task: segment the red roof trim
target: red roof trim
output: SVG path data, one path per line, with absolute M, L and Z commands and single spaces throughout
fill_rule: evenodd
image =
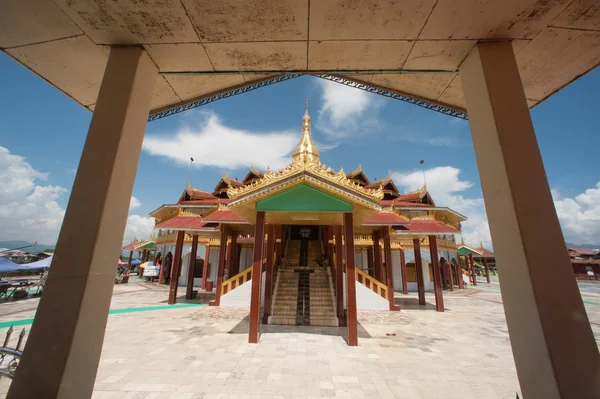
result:
M 460 233 L 460 231 L 439 221 L 435 220 L 412 220 L 408 226 L 406 226 L 407 230 L 406 231 L 410 233 L 423 233 L 446 234 L 453 234 Z
M 380 212 L 367 220 L 363 225 L 390 225 L 409 224 L 409 221 L 393 213 L 387 212 Z
M 155 229 L 181 230 L 190 230 L 203 228 L 207 223 L 204 222 L 201 217 L 185 216 L 177 216 L 155 226 Z

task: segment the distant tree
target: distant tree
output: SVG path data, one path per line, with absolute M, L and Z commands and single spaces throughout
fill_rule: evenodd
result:
M 46 248 L 48 249 L 45 249 L 41 252 L 54 253 L 55 251 L 55 250 L 51 248 Z

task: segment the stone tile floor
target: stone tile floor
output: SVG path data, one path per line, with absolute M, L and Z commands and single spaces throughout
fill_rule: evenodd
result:
M 444 293 L 446 313 L 437 313 L 433 308 L 433 294 L 427 293 L 428 306 L 419 307 L 415 295 L 396 295 L 401 312 L 359 312 L 359 347 L 350 348 L 345 343 L 345 328 L 280 326 L 263 326 L 260 345 L 247 344 L 247 309 L 219 308 L 204 306 L 166 307 L 167 289 L 134 281 L 129 284 L 115 286 L 102 357 L 99 368 L 93 398 L 301 398 L 309 397 L 446 398 L 514 398 L 519 391 L 498 284 L 484 284 L 464 290 Z M 9 323 L 23 324 L 28 329 L 39 299 L 30 299 L 0 304 L 0 336 L 2 340 Z M 596 338 L 600 339 L 600 285 L 588 283 L 580 288 Z M 10 380 L 3 378 L 0 382 L 0 398 L 6 393 Z

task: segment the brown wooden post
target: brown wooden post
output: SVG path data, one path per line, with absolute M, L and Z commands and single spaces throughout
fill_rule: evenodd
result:
M 166 264 L 166 257 L 167 253 L 166 252 L 166 245 L 164 245 L 163 250 L 163 254 L 160 266 L 159 275 L 159 285 L 165 284 L 164 283 L 164 279 L 165 277 L 164 272 Z
M 471 274 L 473 285 L 476 286 L 477 284 L 477 276 L 476 269 L 473 258 L 472 254 L 469 254 L 468 257 L 471 269 Z
M 264 242 L 265 212 L 260 211 L 256 213 L 254 253 L 253 254 L 253 261 L 252 280 L 250 306 L 248 343 L 259 343 L 260 310 L 262 265 Z
M 463 278 L 463 272 L 461 260 L 461 255 L 458 255 L 457 253 L 458 261 L 457 270 L 458 288 L 460 289 L 464 289 Z
M 335 268 L 336 274 L 335 278 L 336 286 L 336 299 L 337 315 L 340 327 L 345 325 L 344 303 L 343 294 L 344 290 L 343 283 L 344 285 L 343 264 L 344 254 L 342 232 L 344 227 L 340 226 L 335 226 L 334 230 L 335 238 L 335 243 L 336 263 Z
M 394 289 L 391 256 L 392 258 L 391 243 L 389 230 L 388 226 L 383 229 L 383 235 L 384 247 L 386 270 L 386 276 L 389 305 L 390 307 L 389 309 L 393 311 L 399 311 L 401 307 L 395 304 L 394 293 Z
M 483 257 L 483 261 L 485 269 L 486 278 L 488 285 L 491 281 L 490 280 L 489 267 L 488 269 L 487 257 Z
M 350 212 L 344 214 L 344 226 L 346 261 L 347 296 L 347 315 L 348 345 L 351 346 L 358 346 L 358 328 L 357 315 L 356 292 L 356 274 L 354 260 L 354 237 L 353 214 Z
M 128 262 L 128 269 L 131 269 L 131 264 L 133 255 L 133 251 L 130 251 Z
M 173 258 L 173 263 L 171 267 L 170 286 L 169 293 L 168 304 L 175 304 L 176 302 L 177 293 L 178 285 L 179 269 L 181 262 L 181 257 L 183 246 L 185 231 L 178 231 L 177 235 L 175 251 Z
M 373 231 L 373 249 L 374 253 L 375 273 L 375 277 L 379 282 L 383 282 L 383 274 L 382 255 L 380 243 L 379 241 L 380 237 L 380 231 Z
M 265 299 L 263 309 L 263 324 L 268 324 L 268 319 L 271 313 L 273 281 L 273 274 L 274 266 L 273 264 L 275 248 L 275 227 L 272 223 L 267 226 L 266 263 L 265 268 Z
M 429 235 L 429 244 L 434 277 L 433 277 L 436 308 L 437 312 L 444 312 L 444 306 L 442 286 L 442 279 L 438 255 L 437 244 L 437 236 L 433 235 Z
M 419 305 L 426 305 L 425 297 L 424 286 L 424 281 L 422 261 L 420 249 L 420 242 L 419 238 L 414 238 L 413 243 L 415 259 L 416 274 L 417 280 L 418 295 Z
M 403 249 L 400 250 L 401 264 L 401 274 L 402 278 L 403 294 L 408 294 L 408 287 L 407 276 L 406 261 L 405 254 Z
M 220 306 L 220 300 L 222 288 L 223 274 L 225 266 L 225 260 L 227 244 L 227 229 L 228 231 L 227 225 L 223 224 L 221 226 L 221 233 L 219 251 L 219 256 L 218 260 L 217 273 L 215 285 L 215 299 L 208 304 L 211 306 Z
M 209 269 L 208 271 L 209 265 L 209 261 L 210 247 L 207 243 L 205 246 L 205 253 L 203 271 L 202 280 L 202 284 L 201 286 L 202 290 L 206 290 L 206 282 L 209 275 Z
M 453 271 L 453 267 L 452 263 L 448 262 L 447 261 L 446 266 L 448 269 L 449 283 L 450 291 L 454 291 L 454 284 Z
M 192 299 L 193 283 L 194 281 L 195 263 L 197 255 L 198 235 L 193 235 L 192 240 L 190 257 L 190 261 L 188 267 L 188 271 L 186 291 L 186 299 Z

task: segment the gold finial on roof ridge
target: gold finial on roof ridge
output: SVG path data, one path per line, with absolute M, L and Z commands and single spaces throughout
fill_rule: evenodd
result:
M 305 113 L 302 119 L 303 121 L 303 125 L 302 136 L 299 142 L 293 150 L 292 157 L 293 162 L 299 162 L 303 161 L 309 163 L 320 163 L 320 154 L 311 136 L 311 131 L 310 116 L 308 110 L 308 103 L 307 101 Z

